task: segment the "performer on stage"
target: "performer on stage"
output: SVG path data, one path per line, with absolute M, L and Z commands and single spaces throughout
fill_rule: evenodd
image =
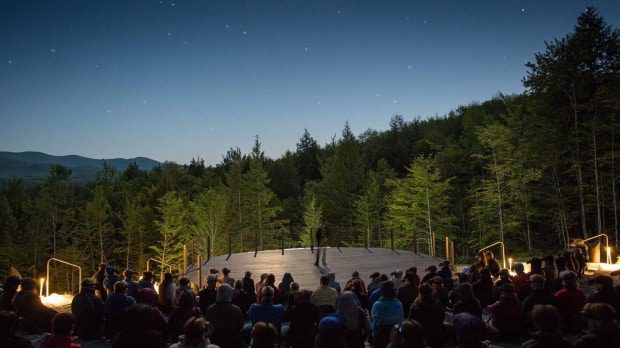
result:
M 326 259 L 326 249 L 325 242 L 326 244 L 327 231 L 325 227 L 319 227 L 315 233 L 317 250 L 315 266 L 319 266 L 319 261 L 321 258 L 321 249 L 323 253 L 322 258 L 322 264 L 323 266 L 327 266 Z

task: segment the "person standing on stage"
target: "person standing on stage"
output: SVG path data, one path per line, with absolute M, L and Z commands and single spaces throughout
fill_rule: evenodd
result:
M 323 267 L 324 266 L 326 266 L 326 249 L 325 244 L 327 235 L 326 231 L 327 232 L 325 227 L 319 227 L 315 233 L 317 249 L 315 266 L 319 266 L 319 261 L 321 258 L 321 250 L 323 251 L 322 260 Z

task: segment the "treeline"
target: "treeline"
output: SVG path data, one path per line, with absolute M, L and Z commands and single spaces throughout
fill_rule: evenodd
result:
M 512 251 L 538 249 L 547 252 L 564 248 L 571 238 L 607 233 L 618 243 L 617 175 L 616 144 L 620 105 L 620 36 L 618 30 L 607 25 L 594 8 L 582 13 L 574 30 L 560 40 L 554 40 L 527 65 L 529 71 L 522 81 L 527 91 L 523 95 L 499 96 L 486 102 L 460 107 L 444 117 L 406 120 L 401 116 L 393 116 L 387 131 L 369 130 L 356 137 L 346 123 L 339 137 L 322 146 L 306 130 L 293 150 L 274 160 L 265 156 L 257 136 L 250 154 L 231 148 L 218 165 L 206 167 L 199 157 L 186 166 L 167 163 L 146 173 L 135 164 L 120 172 L 105 164 L 97 179 L 83 186 L 72 182 L 70 170 L 54 164 L 47 179 L 39 183 L 11 180 L 0 188 L 0 267 L 4 272 L 11 264 L 26 274 L 41 273 L 46 259 L 53 256 L 83 265 L 89 271 L 101 262 L 142 270 L 150 256 L 179 267 L 182 245 L 186 244 L 190 257 L 310 245 L 312 232 L 323 223 L 329 228 L 329 245 L 352 246 L 391 246 L 427 252 L 429 235 L 450 236 L 456 241 L 457 257 L 466 257 L 483 245 L 504 239 Z

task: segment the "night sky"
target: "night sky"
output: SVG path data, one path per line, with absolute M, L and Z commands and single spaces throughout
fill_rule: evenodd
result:
M 544 41 L 562 37 L 572 29 L 579 14 L 589 5 L 596 6 L 609 24 L 620 27 L 620 1 L 243 1 L 56 1 L 0 0 L 0 151 L 41 151 L 56 155 L 77 154 L 95 158 L 142 156 L 185 163 L 197 155 L 214 165 L 231 145 L 248 152 L 257 133 L 261 138 L 267 155 L 275 157 L 294 147 L 305 127 L 323 145 L 348 122 L 357 135 L 369 128 L 385 130 L 392 115 L 401 114 L 407 119 L 443 115 L 461 105 L 486 100 L 499 93 L 521 93 L 526 61 L 544 48 Z

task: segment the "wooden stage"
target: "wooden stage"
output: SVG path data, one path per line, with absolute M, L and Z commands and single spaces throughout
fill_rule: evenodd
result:
M 231 269 L 231 276 L 236 279 L 241 279 L 247 270 L 251 271 L 255 282 L 259 280 L 262 273 L 273 273 L 276 277 L 276 284 L 279 284 L 284 273 L 289 271 L 296 282 L 300 283 L 300 288 L 312 290 L 318 287 L 320 275 L 332 272 L 336 274 L 336 280 L 340 282 L 342 287 L 350 277 L 353 271 L 357 270 L 364 281 L 368 283 L 370 274 L 374 272 L 385 273 L 389 276 L 396 269 L 403 271 L 410 267 L 414 266 L 418 268 L 418 275 L 423 276 L 425 268 L 431 265 L 438 265 L 443 259 L 438 258 L 423 254 L 416 254 L 410 251 L 379 248 L 372 248 L 368 249 L 343 247 L 339 249 L 333 248 L 327 248 L 327 267 L 314 267 L 315 255 L 307 248 L 285 249 L 283 255 L 281 249 L 275 250 L 259 251 L 255 258 L 253 252 L 232 254 L 227 261 L 228 255 L 214 257 L 208 261 L 203 262 L 202 268 L 203 286 L 211 268 L 220 270 L 225 267 Z M 197 274 L 196 265 L 190 265 L 188 275 L 193 282 L 197 283 Z

